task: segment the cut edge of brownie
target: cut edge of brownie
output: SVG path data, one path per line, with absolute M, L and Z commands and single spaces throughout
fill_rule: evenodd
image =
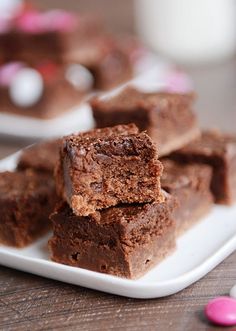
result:
M 158 159 L 156 147 L 148 135 L 144 132 L 138 133 L 138 128 L 134 125 L 119 125 L 112 128 L 96 129 L 85 134 L 77 136 L 73 135 L 64 138 L 61 150 L 61 160 L 57 167 L 56 174 L 57 190 L 60 196 L 67 201 L 77 215 L 88 215 L 98 210 L 122 203 L 149 202 L 159 202 L 163 201 L 163 197 L 161 193 L 160 178 L 162 171 L 162 165 Z M 122 134 L 115 133 L 104 137 L 104 133 L 124 128 Z M 95 137 L 91 136 L 95 132 Z M 131 133 L 128 132 L 131 127 Z M 133 133 L 135 127 L 135 133 Z
M 17 247 L 23 247 L 30 244 L 43 235 L 48 232 L 51 227 L 49 216 L 55 206 L 56 200 L 54 181 L 48 174 L 35 172 L 30 169 L 24 171 L 14 172 L 5 171 L 0 173 L 0 187 L 1 195 L 0 202 L 1 210 L 0 233 L 0 242 L 6 245 Z
M 58 159 L 59 159 L 59 150 L 61 139 L 54 139 L 52 140 L 48 140 L 38 143 L 29 146 L 22 150 L 18 160 L 17 166 L 17 170 L 23 170 L 30 169 L 41 172 L 45 172 L 49 173 L 53 175 L 54 169 Z
M 49 246 L 52 260 L 58 262 L 99 272 L 111 274 L 117 276 L 135 279 L 140 277 L 175 249 L 175 222 L 171 216 L 175 202 L 171 196 L 165 193 L 165 202 L 159 204 L 157 203 L 138 205 L 131 205 L 122 210 L 122 205 L 98 212 L 92 215 L 84 217 L 74 215 L 69 206 L 65 203 L 61 204 L 51 217 L 54 229 L 54 235 L 49 241 Z M 120 208 L 123 214 L 123 218 L 120 217 Z M 135 223 L 135 229 L 129 223 Z M 136 208 L 140 209 L 136 214 Z
M 213 197 L 210 190 L 210 185 L 212 170 L 210 166 L 197 164 L 186 164 L 188 165 L 180 164 L 170 159 L 162 159 L 164 169 L 161 183 L 164 190 L 165 190 L 178 200 L 179 204 L 174 211 L 173 216 L 175 218 L 176 222 L 177 235 L 180 235 L 190 228 L 209 212 L 213 205 Z
M 213 173 L 211 183 L 211 190 L 214 196 L 215 203 L 220 204 L 232 205 L 236 200 L 236 189 L 234 183 L 236 184 L 236 138 L 234 135 L 221 133 L 219 130 L 206 130 L 208 131 L 203 131 L 200 137 L 184 147 L 170 154 L 170 158 L 180 163 L 207 164 L 212 167 Z
M 178 149 L 199 137 L 200 133 L 200 129 L 196 126 L 193 126 L 192 128 L 184 133 L 183 132 L 181 136 L 176 135 L 178 136 L 173 137 L 173 139 L 164 145 L 162 146 L 160 145 L 158 149 L 159 151 L 159 156 L 162 157 L 166 156 L 174 151 Z M 155 140 L 155 138 L 153 135 L 153 139 Z

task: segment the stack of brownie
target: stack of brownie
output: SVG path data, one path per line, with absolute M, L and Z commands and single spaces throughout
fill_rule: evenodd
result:
M 194 95 L 163 92 L 146 92 L 131 86 L 126 87 L 111 96 L 99 96 L 92 99 L 91 104 L 97 129 L 30 146 L 22 152 L 15 171 L 0 172 L 0 243 L 20 247 L 30 244 L 50 229 L 52 223 L 53 235 L 49 242 L 52 261 L 127 278 L 138 278 L 173 251 L 176 243 L 176 237 L 191 227 L 211 210 L 213 203 L 230 204 L 236 201 L 236 137 L 215 131 L 200 131 L 193 108 Z M 52 117 L 72 106 L 92 89 L 108 89 L 131 77 L 131 68 L 128 53 L 106 34 L 100 24 L 93 18 L 85 17 L 59 11 L 42 13 L 24 11 L 10 22 L 0 34 L 0 110 L 44 118 Z M 31 93 L 25 94 L 24 87 L 27 80 L 31 87 Z M 43 61 L 37 61 L 42 54 L 47 56 Z
M 131 78 L 132 74 L 132 67 L 129 56 L 118 41 L 107 33 L 98 19 L 94 16 L 77 14 L 60 10 L 51 10 L 43 12 L 23 6 L 16 12 L 7 18 L 0 16 L 0 111 L 3 112 L 45 119 L 55 117 L 77 105 L 93 90 L 107 90 Z
M 64 137 L 60 149 L 60 159 L 56 168 L 56 188 L 61 200 L 51 218 L 53 225 L 53 236 L 49 242 L 52 259 L 57 262 L 123 277 L 132 278 L 138 278 L 164 257 L 172 251 L 175 246 L 175 223 L 172 216 L 176 201 L 166 192 L 161 189 L 160 182 L 162 171 L 162 166 L 158 158 L 156 147 L 151 138 L 144 132 L 140 132 L 134 124 L 98 129 L 88 132 Z
M 235 187 L 236 137 L 214 131 L 200 132 L 192 108 L 193 96 L 163 93 L 145 93 L 128 87 L 123 93 L 108 100 L 96 98 L 92 103 L 95 118 L 101 127 L 119 121 L 137 123 L 100 128 L 31 146 L 22 152 L 18 161 L 17 169 L 13 172 L 4 172 L 0 174 L 0 243 L 21 247 L 31 243 L 50 229 L 49 214 L 52 222 L 53 235 L 49 242 L 52 261 L 128 278 L 139 278 L 174 249 L 176 236 L 180 235 L 208 213 L 214 203 L 229 204 L 234 202 L 236 198 Z M 157 150 L 161 152 L 161 159 L 158 160 Z M 140 131 L 137 126 L 146 132 Z
M 174 218 L 176 222 L 177 234 L 181 234 L 208 213 L 214 203 L 230 204 L 236 200 L 236 191 L 235 187 L 236 179 L 236 137 L 213 131 L 201 132 L 198 126 L 196 116 L 193 111 L 194 94 L 179 94 L 163 92 L 144 92 L 130 85 L 117 94 L 110 97 L 95 97 L 91 102 L 94 117 L 97 127 L 102 127 L 133 122 L 142 130 L 146 130 L 152 139 L 156 142 L 164 169 L 161 181 L 162 188 L 178 200 L 178 206 L 174 211 Z

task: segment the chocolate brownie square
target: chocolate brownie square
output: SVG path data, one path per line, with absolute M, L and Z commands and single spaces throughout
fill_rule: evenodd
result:
M 210 189 L 210 185 L 212 173 L 212 170 L 210 166 L 202 164 L 196 164 L 184 165 L 168 159 L 162 159 L 162 163 L 164 167 L 163 174 L 161 181 L 162 188 L 178 200 L 178 205 L 172 214 L 176 222 L 177 235 L 181 234 L 208 213 L 213 205 L 213 198 Z
M 59 148 L 61 143 L 61 139 L 55 139 L 35 144 L 28 147 L 23 150 L 19 158 L 17 168 L 19 170 L 32 169 L 36 171 L 49 173 L 49 174 L 53 175 L 54 169 L 59 158 Z
M 0 208 L 1 212 L 0 223 L 0 242 L 6 245 L 19 247 L 23 247 L 31 243 L 50 229 L 50 225 L 49 216 L 55 207 L 56 199 L 54 180 L 46 174 L 40 173 L 42 174 L 36 173 L 31 170 L 25 170 L 27 171 L 11 172 L 4 172 L 0 173 Z
M 20 12 L 16 18 L 12 17 L 6 27 L 0 34 L 0 56 L 5 61 L 13 60 L 14 61 L 23 61 L 30 62 L 36 59 L 46 58 L 58 63 L 71 62 L 70 53 L 85 41 L 103 31 L 103 27 L 99 19 L 92 15 L 81 15 L 70 12 L 59 10 L 39 11 L 35 9 Z
M 80 87 L 76 86 L 67 75 L 68 69 L 67 67 L 59 66 L 52 62 L 47 61 L 38 62 L 34 66 L 30 66 L 26 63 L 21 62 L 10 62 L 0 65 L 0 111 L 6 113 L 11 113 L 23 116 L 45 119 L 55 118 L 63 113 L 68 111 L 72 108 L 79 105 L 83 98 L 90 92 L 92 87 L 79 85 Z M 26 91 L 28 91 L 28 96 L 26 96 Z
M 93 88 L 97 90 L 107 90 L 127 81 L 132 78 L 133 71 L 130 59 L 127 53 L 123 49 L 121 44 L 113 37 L 104 34 L 96 37 L 85 42 L 76 49 L 71 52 L 70 56 L 72 63 L 77 63 L 81 65 L 88 70 L 92 75 L 94 81 Z
M 32 63 L 26 62 L 7 62 L 3 64 L 0 63 L 0 111 L 8 113 L 45 119 L 53 118 L 67 111 L 76 106 L 95 89 L 109 89 L 131 78 L 132 70 L 129 58 L 114 40 L 110 38 L 100 37 L 81 45 L 74 55 L 74 63 L 61 65 L 47 59 L 41 60 L 36 57 Z
M 67 201 L 76 215 L 86 216 L 98 210 L 116 205 L 119 203 L 132 203 L 155 202 L 162 201 L 163 197 L 161 193 L 160 184 L 160 177 L 162 173 L 162 166 L 158 159 L 157 151 L 155 145 L 147 134 L 143 132 L 139 133 L 138 128 L 133 124 L 128 125 L 121 125 L 109 128 L 97 129 L 84 133 L 64 137 L 60 151 L 60 161 L 57 168 L 56 183 L 58 194 Z
M 167 154 L 174 150 L 180 148 L 198 136 L 199 134 L 196 117 L 192 110 L 193 95 L 189 94 L 184 95 L 171 93 L 159 92 L 152 93 L 140 91 L 133 87 L 129 86 L 121 91 L 120 93 L 107 98 L 96 97 L 91 100 L 93 114 L 97 127 L 104 127 L 119 124 L 125 124 L 133 122 L 138 126 L 140 130 L 146 130 L 149 135 L 158 145 L 159 155 L 162 156 Z
M 175 247 L 175 223 L 172 218 L 171 214 L 174 207 L 174 200 L 167 194 L 166 199 L 163 203 L 140 204 L 128 205 L 122 205 L 102 210 L 88 216 L 76 216 L 65 202 L 60 204 L 56 210 L 51 216 L 53 227 L 53 236 L 49 242 L 49 248 L 51 252 L 51 258 L 56 262 L 122 277 L 131 278 L 137 278 L 141 276 L 172 251 Z
M 231 204 L 236 201 L 236 136 L 227 134 L 224 134 L 217 131 L 205 131 L 200 138 L 175 152 L 169 157 L 183 163 L 194 163 L 207 164 L 211 166 L 213 170 L 213 174 L 211 182 L 211 189 L 216 203 L 225 204 Z

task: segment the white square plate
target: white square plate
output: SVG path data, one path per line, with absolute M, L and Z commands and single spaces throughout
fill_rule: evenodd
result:
M 134 298 L 153 298 L 166 296 L 178 292 L 200 279 L 233 252 L 236 248 L 236 206 L 232 207 L 215 206 L 209 215 L 178 239 L 176 251 L 144 276 L 137 280 L 129 280 L 87 270 L 68 266 L 60 264 L 50 261 L 47 249 L 47 243 L 48 237 L 39 240 L 34 244 L 23 249 L 16 249 L 5 246 L 0 246 L 0 262 L 2 265 L 49 278 L 106 292 Z M 0 161 L 0 171 L 11 170 L 15 168 L 20 152 Z

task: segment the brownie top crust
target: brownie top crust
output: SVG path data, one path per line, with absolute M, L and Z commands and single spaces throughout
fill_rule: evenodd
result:
M 48 174 L 35 172 L 30 169 L 24 171 L 10 172 L 8 171 L 0 173 L 0 200 L 12 200 L 29 197 L 34 197 L 41 193 L 43 194 L 48 192 L 49 190 L 54 188 L 54 182 L 52 178 Z
M 132 124 L 124 125 L 119 125 L 111 127 L 103 128 L 99 129 L 99 128 L 82 133 L 69 135 L 70 136 L 65 136 L 63 139 L 63 143 L 66 142 L 70 143 L 70 146 L 74 146 L 76 147 L 80 146 L 81 143 L 88 145 L 95 140 L 99 139 L 108 138 L 112 136 L 118 136 L 132 134 L 138 134 L 139 130 L 135 124 L 131 123 Z
M 130 124 L 128 125 L 119 125 L 112 127 L 97 129 L 84 133 L 76 135 L 71 135 L 63 138 L 63 148 L 67 150 L 70 158 L 73 159 L 77 157 L 75 156 L 81 157 L 87 153 L 94 151 L 96 154 L 106 156 L 129 156 L 142 155 L 148 159 L 158 156 L 157 155 L 156 149 L 152 148 L 153 144 L 153 142 L 148 135 L 144 132 L 139 133 L 139 131 L 135 124 Z M 144 147 L 148 147 L 152 149 L 147 150 Z
M 161 159 L 164 168 L 163 173 L 161 180 L 162 187 L 168 192 L 171 193 L 172 190 L 178 189 L 184 187 L 189 187 L 201 189 L 200 185 L 199 178 L 206 178 L 206 182 L 201 184 L 206 185 L 210 181 L 212 173 L 212 169 L 210 166 L 202 164 L 194 164 L 184 165 L 168 159 Z
M 77 63 L 79 63 L 89 68 L 93 67 L 99 63 L 104 60 L 105 56 L 114 52 L 119 52 L 119 54 L 127 55 L 123 51 L 122 47 L 116 39 L 105 33 L 101 34 L 94 35 L 90 40 L 85 40 L 77 46 L 75 54 Z
M 53 140 L 47 141 L 41 143 L 35 144 L 23 150 L 22 154 L 21 154 L 19 159 L 17 169 L 25 169 L 30 168 L 36 170 L 48 172 L 53 173 L 54 168 L 59 157 L 59 148 L 61 143 L 61 139 L 57 139 Z
M 131 236 L 140 236 L 140 232 L 145 234 L 158 226 L 161 235 L 162 227 L 164 228 L 168 226 L 168 224 L 162 224 L 162 219 L 161 215 L 163 214 L 168 215 L 170 226 L 173 222 L 172 217 L 169 217 L 176 206 L 176 200 L 169 194 L 163 191 L 163 194 L 165 198 L 164 202 L 160 203 L 134 204 L 123 204 L 98 211 L 88 216 L 76 216 L 66 202 L 60 202 L 57 206 L 55 212 L 50 216 L 54 223 L 54 231 L 59 237 L 61 234 L 60 228 L 60 223 L 67 224 L 69 233 L 72 229 L 75 236 L 78 230 L 81 236 L 95 241 L 100 240 L 110 239 L 119 237 L 125 240 Z M 102 235 L 104 238 L 97 238 Z M 166 215 L 163 219 L 166 220 Z
M 176 154 L 181 154 L 185 155 L 189 154 L 199 156 L 197 155 L 201 155 L 207 157 L 215 157 L 219 156 L 220 157 L 224 156 L 233 157 L 236 153 L 236 136 L 228 134 L 224 134 L 216 130 L 209 131 L 203 131 L 201 137 L 195 140 L 187 145 L 176 152 Z
M 186 107 L 191 107 L 194 99 L 194 94 L 182 94 L 163 92 L 144 92 L 137 89 L 131 86 L 129 86 L 124 89 L 118 94 L 110 98 L 103 98 L 95 97 L 91 102 L 92 107 L 99 108 L 106 112 L 112 112 L 117 110 L 122 111 L 131 111 L 136 108 L 142 108 L 147 109 L 156 108 L 157 110 L 161 110 L 179 107 L 179 106 Z

